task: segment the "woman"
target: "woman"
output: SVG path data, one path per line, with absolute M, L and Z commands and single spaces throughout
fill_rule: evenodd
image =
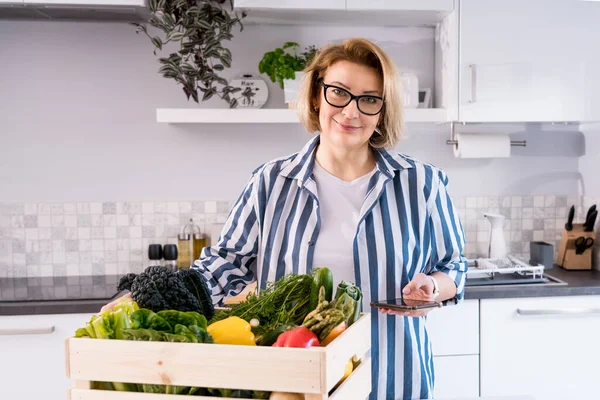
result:
M 255 282 L 261 287 L 290 273 L 309 273 L 313 266 L 328 266 L 336 281 L 354 281 L 363 291 L 363 310 L 368 310 L 371 301 L 399 298 L 442 301 L 446 304 L 462 300 L 467 262 L 463 256 L 464 236 L 461 225 L 446 190 L 447 177 L 441 170 L 403 155 L 386 151 L 396 145 L 401 136 L 402 117 L 396 67 L 380 48 L 365 39 L 350 39 L 340 45 L 331 45 L 321 50 L 308 68 L 298 107 L 302 123 L 309 132 L 319 132 L 300 152 L 268 162 L 254 171 L 246 187 L 232 209 L 217 244 L 205 248 L 194 266 L 201 271 L 211 289 L 214 305 L 220 305 L 225 297 L 237 295 L 249 284 Z M 426 310 L 399 315 L 389 310 L 372 313 L 372 399 L 424 399 L 433 397 L 434 372 L 431 346 L 425 325 Z
M 238 294 L 249 284 L 256 280 L 261 287 L 290 273 L 308 273 L 313 267 L 326 266 L 330 268 L 336 281 L 349 280 L 361 287 L 364 296 L 363 309 L 368 309 L 370 301 L 399 298 L 458 302 L 462 300 L 467 263 L 463 255 L 464 233 L 446 189 L 448 180 L 444 172 L 432 166 L 386 150 L 394 147 L 401 136 L 402 117 L 396 67 L 386 54 L 371 42 L 361 39 L 350 39 L 340 45 L 332 45 L 321 50 L 308 68 L 298 106 L 301 121 L 309 132 L 320 132 L 298 153 L 271 161 L 256 169 L 232 210 L 217 244 L 206 248 L 195 265 L 203 274 L 211 288 L 214 303 L 219 304 L 225 297 Z M 426 310 L 400 315 L 384 310 L 372 313 L 372 399 L 424 399 L 433 397 L 434 372 L 431 348 L 425 325 Z

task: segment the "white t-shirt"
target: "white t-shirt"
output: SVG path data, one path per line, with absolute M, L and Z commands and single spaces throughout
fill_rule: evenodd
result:
M 328 267 L 332 272 L 334 284 L 334 293 L 338 284 L 342 281 L 355 282 L 353 251 L 353 242 L 356 232 L 361 208 L 365 199 L 369 180 L 376 171 L 376 167 L 369 173 L 350 182 L 341 180 L 325 170 L 315 161 L 313 170 L 313 174 L 317 187 L 320 208 L 321 226 L 315 245 L 313 264 L 313 268 Z

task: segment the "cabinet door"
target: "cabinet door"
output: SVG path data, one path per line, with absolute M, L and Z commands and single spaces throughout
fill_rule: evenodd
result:
M 528 395 L 536 399 L 553 400 L 598 398 L 598 368 L 597 361 L 600 357 L 600 349 L 597 345 L 597 335 L 600 330 L 600 296 L 582 296 L 570 297 L 559 297 L 481 300 L 481 352 L 480 356 L 481 368 L 481 396 Z
M 465 355 L 479 354 L 479 300 L 467 300 L 458 305 L 448 306 L 440 309 L 432 310 L 427 317 L 427 328 L 432 345 L 434 356 Z
M 143 0 L 67 0 L 69 1 L 61 0 L 24 0 L 24 4 L 36 4 L 59 5 L 64 5 L 65 3 L 74 6 L 80 5 L 81 6 L 129 6 L 144 7 L 147 3 Z
M 434 357 L 435 379 L 434 394 L 434 398 L 438 400 L 464 398 L 477 398 L 479 395 L 479 357 L 475 355 L 467 356 L 448 356 Z
M 65 314 L 58 315 L 6 316 L 0 316 L 0 352 L 2 360 L 0 371 L 4 384 L 0 385 L 0 399 L 68 399 L 68 390 L 74 383 L 66 377 L 65 342 L 66 338 L 74 335 L 76 329 L 84 326 L 92 314 Z
M 325 9 L 341 10 L 345 9 L 345 0 L 235 0 L 235 7 L 246 8 L 257 8 L 280 9 L 295 9 L 302 10 Z
M 346 0 L 346 8 L 349 10 L 381 10 L 432 11 L 450 11 L 454 9 L 454 0 L 372 0 L 368 1 L 362 0 Z
M 599 103 L 600 49 L 597 44 L 600 37 L 600 3 L 574 0 L 502 0 L 461 0 L 460 5 L 460 99 L 459 120 L 469 122 L 583 121 L 598 119 Z

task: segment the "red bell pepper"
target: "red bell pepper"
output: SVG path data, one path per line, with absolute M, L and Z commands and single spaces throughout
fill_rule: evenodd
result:
M 273 347 L 289 347 L 300 348 L 319 347 L 320 345 L 318 337 L 310 330 L 304 327 L 298 327 L 286 332 L 281 334 L 273 345 Z

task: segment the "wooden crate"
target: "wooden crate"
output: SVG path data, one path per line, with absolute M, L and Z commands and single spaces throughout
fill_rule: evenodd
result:
M 371 364 L 369 351 L 371 346 L 370 315 L 365 313 L 358 321 L 327 346 L 306 349 L 250 346 L 92 339 L 71 337 L 66 340 L 66 368 L 68 377 L 75 380 L 75 385 L 70 390 L 70 400 L 176 400 L 190 397 L 176 395 L 90 390 L 90 381 L 141 383 L 157 384 L 304 393 L 307 400 L 333 399 L 337 400 L 366 399 L 371 391 Z M 337 385 L 343 376 L 346 364 L 354 356 L 361 360 L 350 376 L 329 395 L 330 391 Z M 201 399 L 217 399 L 213 397 L 192 396 Z

